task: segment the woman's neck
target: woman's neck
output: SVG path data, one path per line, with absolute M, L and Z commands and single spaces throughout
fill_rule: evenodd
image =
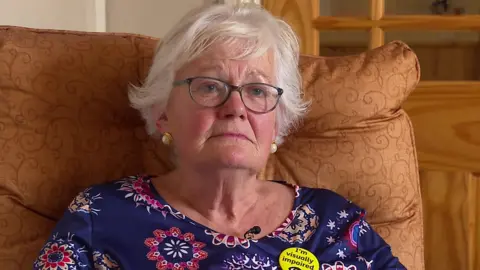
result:
M 164 183 L 159 183 L 160 187 L 165 189 L 173 199 L 188 209 L 193 210 L 210 222 L 215 223 L 222 222 L 226 222 L 234 226 L 240 226 L 242 222 L 246 221 L 245 218 L 259 202 L 261 195 L 261 182 L 256 179 L 256 174 L 248 170 L 226 168 L 228 169 L 211 169 L 199 171 L 181 169 L 174 171 L 165 177 Z

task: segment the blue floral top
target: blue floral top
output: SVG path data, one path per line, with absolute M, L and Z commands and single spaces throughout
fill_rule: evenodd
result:
M 324 189 L 301 188 L 295 185 L 296 195 L 293 209 L 280 227 L 268 235 L 258 240 L 249 240 L 219 233 L 193 221 L 166 203 L 153 187 L 150 176 L 133 176 L 111 183 L 91 187 L 77 195 L 71 203 L 35 262 L 34 269 L 62 270 L 73 269 L 260 269 L 281 269 L 279 261 L 281 252 L 290 247 L 300 247 L 311 252 L 318 260 L 318 266 L 300 265 L 288 269 L 350 270 L 371 269 L 405 269 L 396 258 L 392 256 L 390 247 L 375 233 L 364 219 L 364 211 L 335 193 Z

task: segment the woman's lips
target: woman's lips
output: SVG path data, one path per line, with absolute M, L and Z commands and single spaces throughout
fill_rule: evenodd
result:
M 248 137 L 243 134 L 239 133 L 222 133 L 217 135 L 211 136 L 214 137 L 221 137 L 225 138 L 240 139 L 248 140 L 250 141 Z

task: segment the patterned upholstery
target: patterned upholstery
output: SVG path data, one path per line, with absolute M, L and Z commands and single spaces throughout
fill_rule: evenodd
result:
M 146 136 L 140 116 L 128 105 L 126 90 L 129 83 L 139 84 L 146 75 L 156 43 L 155 39 L 139 35 L 42 30 L 0 26 L 0 269 L 30 269 L 33 261 L 53 226 L 76 193 L 87 186 L 142 172 L 162 173 L 170 168 L 166 152 L 161 143 Z M 423 269 L 423 227 L 417 162 L 411 124 L 401 105 L 419 81 L 419 66 L 415 54 L 403 43 L 393 42 L 380 48 L 358 55 L 334 58 L 302 56 L 300 67 L 302 71 L 306 98 L 313 100 L 311 110 L 300 129 L 289 136 L 276 154 L 272 155 L 260 178 L 283 179 L 307 186 L 331 188 L 350 199 L 369 211 L 369 220 L 383 237 L 392 245 L 393 251 L 409 269 Z

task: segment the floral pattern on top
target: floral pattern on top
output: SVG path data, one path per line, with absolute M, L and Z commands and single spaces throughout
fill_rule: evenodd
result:
M 359 211 L 355 212 L 355 217 L 351 217 L 347 210 L 342 210 L 337 212 L 335 218 L 328 219 L 326 226 L 328 233 L 326 237 L 327 244 L 337 249 L 336 254 L 339 260 L 357 256 L 358 247 L 360 238 L 370 230 L 370 226 L 364 219 L 364 212 Z
M 50 270 L 70 270 L 77 269 L 77 266 L 85 267 L 86 265 L 81 264 L 79 260 L 79 254 L 87 251 L 83 248 L 77 248 L 73 243 L 72 237 L 73 239 L 74 235 L 72 234 L 68 234 L 67 239 L 60 239 L 55 235 L 53 236 L 52 241 L 47 242 L 42 251 L 40 255 L 34 263 L 35 269 Z
M 224 260 L 224 264 L 222 269 L 235 270 L 251 269 L 264 270 L 275 270 L 279 269 L 275 262 L 267 256 L 261 256 L 257 254 L 248 254 L 243 253 L 239 254 L 234 254 L 229 258 Z
M 156 263 L 156 268 L 161 270 L 172 269 L 176 270 L 191 269 L 198 269 L 200 261 L 205 259 L 208 257 L 208 253 L 202 249 L 207 245 L 203 243 L 195 240 L 195 236 L 191 233 L 182 234 L 179 228 L 173 227 L 166 231 L 158 229 L 153 232 L 154 236 L 153 238 L 147 238 L 144 242 L 146 246 L 150 248 L 150 249 L 147 255 L 148 260 L 155 261 Z
M 291 224 L 293 219 L 294 219 L 296 211 L 294 210 L 292 210 L 284 221 L 276 230 L 271 233 L 267 235 L 267 237 L 272 238 L 274 238 L 282 232 L 290 224 Z
M 303 243 L 308 241 L 316 231 L 318 227 L 319 223 L 319 219 L 314 210 L 307 204 L 298 207 L 296 210 L 292 211 L 286 221 L 273 233 L 268 237 L 275 237 L 280 239 L 291 244 Z
M 79 193 L 72 201 L 68 206 L 68 210 L 72 213 L 76 212 L 88 214 L 99 214 L 97 213 L 101 211 L 100 210 L 93 207 L 93 204 L 95 200 L 102 199 L 101 195 L 97 194 L 92 196 L 90 193 L 91 188 L 89 188 Z
M 223 245 L 228 248 L 234 248 L 238 246 L 247 249 L 250 247 L 250 243 L 252 242 L 254 243 L 259 241 L 255 239 L 246 239 L 228 235 L 216 232 L 209 230 L 205 230 L 205 234 L 208 235 L 212 236 L 212 244 L 213 244 L 217 246 Z
M 304 248 L 312 252 L 319 261 L 321 270 L 406 269 L 393 255 L 390 248 L 364 219 L 365 211 L 336 193 L 322 189 L 299 188 L 295 186 L 295 197 L 293 209 L 281 225 L 265 237 L 257 239 L 245 239 L 216 232 L 197 223 L 168 205 L 151 183 L 151 176 L 134 176 L 110 183 L 94 186 L 79 194 L 69 206 L 35 261 L 33 270 L 78 270 L 97 269 L 101 270 L 172 269 L 238 269 L 279 270 L 278 257 L 281 252 L 292 247 Z
M 168 213 L 179 219 L 185 219 L 185 216 L 179 212 L 174 210 L 170 205 L 164 204 L 157 200 L 150 186 L 151 178 L 142 176 L 132 176 L 117 182 L 122 186 L 117 190 L 127 192 L 124 198 L 132 198 L 136 205 L 137 206 L 144 206 L 150 214 L 152 209 L 156 211 L 161 213 L 165 218 Z
M 103 253 L 99 251 L 95 251 L 94 253 L 93 251 L 93 258 L 94 266 L 96 270 L 120 270 L 119 264 L 113 259 L 112 259 L 110 255 Z
M 295 198 L 301 197 L 300 196 L 300 187 L 297 185 L 293 185 L 293 186 L 295 193 Z
M 340 261 L 338 261 L 333 264 L 323 263 L 321 266 L 321 270 L 357 270 L 357 267 L 354 265 L 350 265 L 348 266 L 344 265 L 344 263 Z

